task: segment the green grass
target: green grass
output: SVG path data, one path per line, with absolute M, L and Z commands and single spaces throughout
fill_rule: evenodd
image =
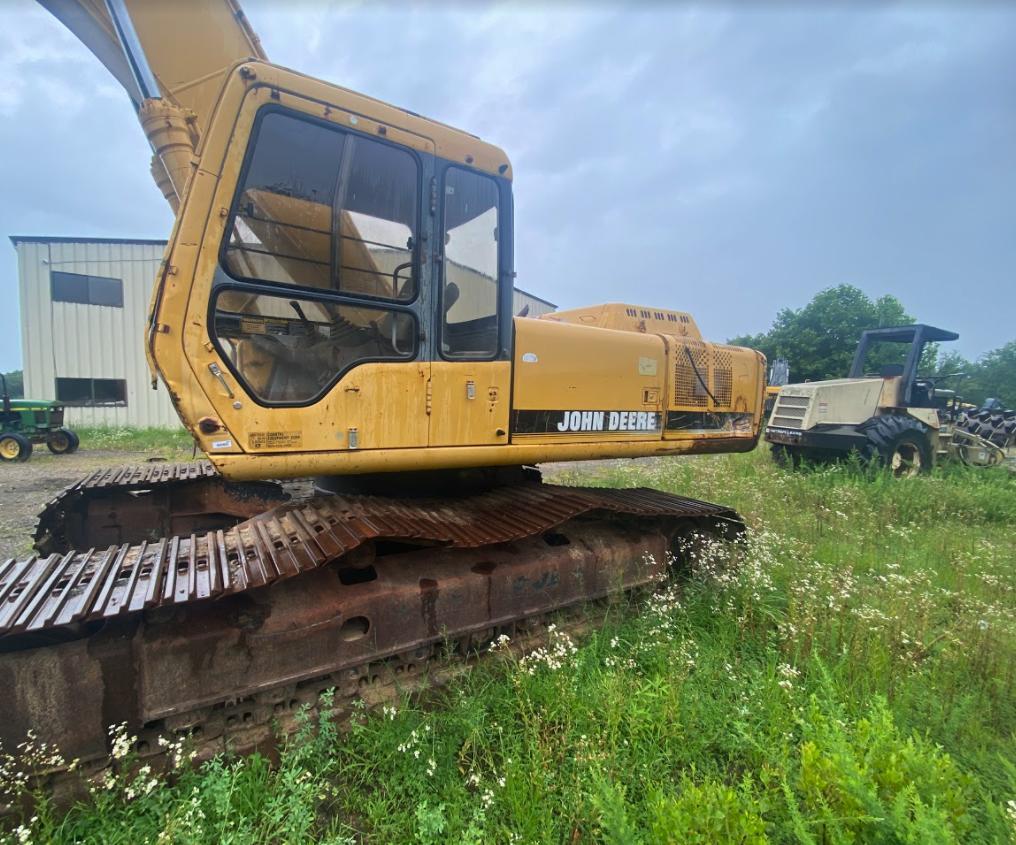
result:
M 183 428 L 166 429 L 162 428 L 136 428 L 100 426 L 102 427 L 84 427 L 74 429 L 80 439 L 82 449 L 92 450 L 149 451 L 160 450 L 168 453 L 191 452 L 194 444 L 192 436 Z
M 599 611 L 603 628 L 580 643 L 553 632 L 543 653 L 522 659 L 501 651 L 424 706 L 407 701 L 383 712 L 359 713 L 346 733 L 308 721 L 273 769 L 263 757 L 215 760 L 196 768 L 184 763 L 171 783 L 146 773 L 117 775 L 69 813 L 58 817 L 44 802 L 26 833 L 37 841 L 153 842 L 700 843 L 720 842 L 885 843 L 1008 842 L 1016 838 L 1016 477 L 1003 471 L 940 470 L 930 477 L 901 482 L 846 466 L 794 473 L 773 467 L 765 454 L 604 465 L 566 470 L 567 481 L 651 486 L 736 506 L 752 528 L 740 548 L 706 547 L 691 576 L 664 586 L 635 610 L 620 603 Z

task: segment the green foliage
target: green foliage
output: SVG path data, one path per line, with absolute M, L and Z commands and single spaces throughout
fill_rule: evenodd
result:
M 599 464 L 559 470 L 555 481 L 654 487 L 735 506 L 751 527 L 742 544 L 704 544 L 692 566 L 653 594 L 592 607 L 596 630 L 581 639 L 565 630 L 549 631 L 542 653 L 499 650 L 442 690 L 374 712 L 355 706 L 346 732 L 327 720 L 306 722 L 272 767 L 264 757 L 214 759 L 151 788 L 126 777 L 61 818 L 46 808 L 24 829 L 36 841 L 156 842 L 643 843 L 1006 843 L 1016 839 L 1016 727 L 1016 590 L 1014 584 L 1016 489 L 1008 472 L 949 467 L 910 482 L 844 465 L 797 473 L 780 470 L 760 451 L 754 454 Z
M 814 699 L 802 723 L 802 741 L 795 793 L 799 798 L 799 812 L 809 823 L 819 841 L 830 843 L 885 840 L 903 842 L 960 842 L 970 826 L 969 808 L 973 805 L 973 778 L 959 769 L 953 760 L 918 735 L 902 736 L 883 700 L 875 699 L 869 715 L 852 726 L 825 713 Z
M 9 394 L 11 399 L 24 398 L 23 373 L 20 369 L 4 373 Z
M 1012 341 L 1005 345 L 984 355 L 977 363 L 977 386 L 984 397 L 996 397 L 1009 407 L 1016 408 L 1016 341 Z
M 335 749 L 339 738 L 331 717 L 312 720 L 306 710 L 299 715 L 300 730 L 283 744 L 279 764 L 275 767 L 260 753 L 240 760 L 219 756 L 194 769 L 184 748 L 168 776 L 161 775 L 144 766 L 128 750 L 132 740 L 120 726 L 113 729 L 114 768 L 89 788 L 90 798 L 58 818 L 45 796 L 40 793 L 34 815 L 2 841 L 14 843 L 35 842 L 60 843 L 100 842 L 106 845 L 133 845 L 140 842 L 189 845 L 243 845 L 250 843 L 284 843 L 290 845 L 314 841 L 336 845 L 350 845 L 354 841 L 345 826 L 330 818 L 327 808 L 334 797 Z M 331 697 L 326 693 L 324 707 L 330 707 Z
M 760 812 L 761 808 L 758 795 L 749 779 L 737 789 L 709 779 L 698 785 L 685 777 L 678 794 L 669 796 L 658 794 L 648 803 L 649 842 L 661 845 L 711 845 L 718 842 L 742 843 L 742 845 L 761 845 L 768 842 L 765 823 Z
M 963 373 L 966 377 L 943 380 L 941 386 L 954 389 L 967 401 L 979 405 L 989 398 L 999 399 L 1007 408 L 1016 408 L 1016 340 L 983 355 L 977 362 L 970 362 L 957 353 L 947 353 L 940 357 L 936 372 L 944 374 Z
M 867 329 L 909 324 L 915 322 L 898 300 L 888 294 L 873 301 L 860 290 L 849 284 L 820 291 L 803 309 L 781 309 L 771 329 L 763 333 L 732 338 L 729 343 L 761 350 L 770 361 L 782 356 L 789 360 L 792 382 L 844 377 L 848 374 L 861 333 Z M 979 405 L 989 398 L 997 398 L 1007 407 L 1016 409 L 1016 341 L 1012 341 L 971 362 L 955 351 L 932 344 L 926 345 L 918 373 L 925 375 L 963 373 L 964 378 L 942 378 L 939 387 L 954 389 L 965 400 Z M 888 364 L 903 364 L 908 346 L 899 344 L 878 344 L 867 354 L 866 371 L 875 373 Z
M 820 292 L 804 307 L 796 310 L 785 308 L 780 311 L 771 329 L 762 334 L 731 339 L 730 343 L 759 349 L 771 360 L 778 356 L 786 357 L 790 363 L 792 382 L 846 377 L 862 330 L 909 324 L 915 321 L 894 296 L 886 295 L 873 301 L 861 290 L 850 285 L 840 285 Z M 885 364 L 901 362 L 902 346 L 886 345 L 870 357 L 870 367 L 875 371 Z
M 183 428 L 166 429 L 160 428 L 101 427 L 74 428 L 80 439 L 82 449 L 91 449 L 148 452 L 156 451 L 168 454 L 185 451 L 189 453 L 193 450 L 194 441 L 191 435 Z

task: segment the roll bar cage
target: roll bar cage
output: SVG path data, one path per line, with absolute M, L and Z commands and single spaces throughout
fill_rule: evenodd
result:
M 955 341 L 960 336 L 956 333 L 924 324 L 912 325 L 867 330 L 862 333 L 849 374 L 849 378 L 859 378 L 864 376 L 864 365 L 869 351 L 874 343 L 905 343 L 910 345 L 902 375 L 903 383 L 903 405 L 910 405 L 919 364 L 926 343 L 944 341 Z

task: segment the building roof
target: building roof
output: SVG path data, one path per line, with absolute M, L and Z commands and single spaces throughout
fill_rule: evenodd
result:
M 162 239 L 118 238 L 92 237 L 72 237 L 17 235 L 12 235 L 8 237 L 15 246 L 21 243 L 91 243 L 114 244 L 132 244 L 166 246 L 167 241 Z
M 164 239 L 113 238 L 101 237 L 44 236 L 38 235 L 10 235 L 9 239 L 15 247 L 20 243 L 90 243 L 113 244 L 132 244 L 165 246 L 168 242 Z M 516 291 L 556 309 L 556 304 L 518 287 L 514 287 Z

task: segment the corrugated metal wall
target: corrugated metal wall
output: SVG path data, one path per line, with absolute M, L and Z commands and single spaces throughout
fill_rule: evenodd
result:
M 79 378 L 125 379 L 128 397 L 125 406 L 66 407 L 68 425 L 99 425 L 145 427 L 178 427 L 180 423 L 163 385 L 152 391 L 144 351 L 146 321 L 150 295 L 163 252 L 162 244 L 54 240 L 50 242 L 17 241 L 25 395 L 31 398 L 56 399 L 56 377 Z M 50 270 L 122 279 L 123 285 L 123 308 L 51 301 Z
M 553 304 L 534 296 L 523 290 L 516 288 L 513 292 L 513 314 L 519 314 L 524 307 L 529 304 L 529 311 L 527 316 L 534 317 L 556 310 L 556 306 Z
M 32 398 L 56 399 L 56 378 L 124 379 L 127 383 L 127 403 L 122 406 L 66 407 L 67 425 L 102 425 L 136 427 L 180 427 L 180 423 L 163 384 L 152 390 L 144 351 L 147 315 L 150 297 L 165 245 L 160 242 L 106 242 L 86 240 L 15 238 L 18 261 L 25 396 Z M 123 308 L 51 301 L 50 270 L 122 279 Z M 514 292 L 513 312 L 517 314 L 528 304 L 530 317 L 553 311 L 554 306 L 517 288 Z

